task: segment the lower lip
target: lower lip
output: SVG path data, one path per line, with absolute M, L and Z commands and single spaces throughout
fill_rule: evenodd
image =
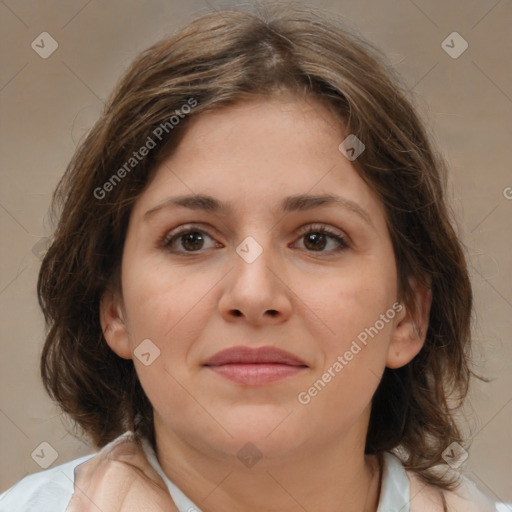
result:
M 226 378 L 241 384 L 252 385 L 259 385 L 266 384 L 281 380 L 298 374 L 308 367 L 302 366 L 294 366 L 282 364 L 227 364 L 218 366 L 206 366 L 220 375 Z

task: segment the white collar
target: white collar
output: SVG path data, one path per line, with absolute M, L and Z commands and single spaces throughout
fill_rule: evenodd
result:
M 408 478 L 404 468 L 400 460 L 396 456 L 389 452 L 384 452 L 383 472 L 380 496 L 377 512 L 410 512 L 410 487 Z

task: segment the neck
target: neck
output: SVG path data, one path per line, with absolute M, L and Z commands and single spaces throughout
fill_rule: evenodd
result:
M 155 420 L 156 450 L 158 459 L 163 470 L 172 482 L 176 485 L 204 512 L 241 512 L 259 510 L 270 512 L 303 512 L 307 510 L 321 510 L 325 512 L 376 512 L 380 493 L 380 472 L 377 456 L 364 456 L 364 440 L 348 436 L 334 444 L 330 442 L 323 445 L 317 444 L 306 447 L 302 446 L 293 453 L 276 458 L 263 457 L 249 469 L 235 456 L 207 454 L 166 430 L 161 429 Z

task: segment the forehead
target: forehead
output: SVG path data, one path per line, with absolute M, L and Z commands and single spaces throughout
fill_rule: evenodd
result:
M 199 115 L 191 121 L 176 150 L 156 171 L 153 180 L 139 199 L 136 209 L 147 211 L 172 196 L 206 195 L 218 199 L 219 204 L 210 203 L 210 207 L 222 213 L 234 213 L 241 208 L 256 208 L 279 215 L 284 208 L 293 209 L 291 196 L 343 196 L 346 205 L 352 202 L 364 209 L 382 210 L 376 196 L 361 178 L 352 164 L 339 150 L 339 146 L 346 136 L 342 122 L 316 99 L 300 99 L 291 95 L 278 98 L 245 101 Z

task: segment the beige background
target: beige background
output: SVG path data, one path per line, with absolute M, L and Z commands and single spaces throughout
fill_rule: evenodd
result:
M 43 440 L 49 443 L 59 454 L 54 466 L 91 451 L 66 432 L 65 423 L 42 389 L 38 372 L 38 359 L 43 337 L 43 321 L 36 302 L 35 288 L 39 262 L 37 252 L 51 228 L 45 218 L 52 192 L 77 144 L 97 115 L 103 101 L 124 69 L 137 53 L 193 17 L 195 12 L 228 4 L 216 2 L 193 1 L 7 0 L 0 2 L 1 38 L 1 181 L 0 204 L 1 263 L 0 286 L 1 323 L 0 394 L 0 492 L 27 474 L 41 469 L 30 455 Z M 512 133 L 512 88 L 511 49 L 512 1 L 476 0 L 430 1 L 413 0 L 315 1 L 309 3 L 340 12 L 366 37 L 380 46 L 413 89 L 420 107 L 451 166 L 451 194 L 460 222 L 460 231 L 467 248 L 476 297 L 475 357 L 480 372 L 493 380 L 488 384 L 477 383 L 471 392 L 469 406 L 472 446 L 464 469 L 482 489 L 497 499 L 512 501 L 512 442 L 510 434 L 512 414 L 512 288 L 511 227 L 512 205 L 511 137 Z M 45 60 L 30 47 L 33 40 L 45 30 L 58 42 L 58 50 Z M 470 44 L 467 50 L 455 60 L 441 48 L 442 41 L 455 30 Z

